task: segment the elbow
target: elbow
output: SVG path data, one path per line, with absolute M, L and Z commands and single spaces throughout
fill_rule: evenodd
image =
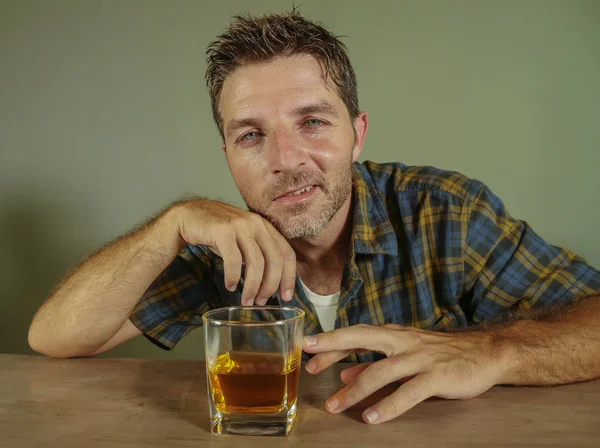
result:
M 40 338 L 39 334 L 38 325 L 36 325 L 35 317 L 33 321 L 30 325 L 28 332 L 28 344 L 31 349 L 36 352 L 41 354 L 45 354 L 43 345 L 40 342 Z
M 55 351 L 50 349 L 51 344 L 48 343 L 47 338 L 45 338 L 39 333 L 41 333 L 37 325 L 35 325 L 35 320 L 30 326 L 28 333 L 28 342 L 29 346 L 34 352 L 51 357 L 59 357 L 60 353 L 56 353 Z
M 85 354 L 77 353 L 63 346 L 55 341 L 41 330 L 34 320 L 30 326 L 28 333 L 28 343 L 30 348 L 37 353 L 53 358 L 64 359 L 81 356 L 85 356 Z

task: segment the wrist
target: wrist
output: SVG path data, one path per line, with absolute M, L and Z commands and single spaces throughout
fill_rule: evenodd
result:
M 160 252 L 175 256 L 184 248 L 187 243 L 181 235 L 181 226 L 183 210 L 180 203 L 171 207 L 161 214 L 152 224 L 151 229 L 154 237 L 150 239 L 156 242 L 157 248 Z
M 521 348 L 520 339 L 518 335 L 518 328 L 513 328 L 523 323 L 516 322 L 507 327 L 498 328 L 488 331 L 490 338 L 490 350 L 491 356 L 496 360 L 495 367 L 497 375 L 496 384 L 511 385 L 517 385 L 522 382 L 520 373 L 522 369 L 523 356 Z

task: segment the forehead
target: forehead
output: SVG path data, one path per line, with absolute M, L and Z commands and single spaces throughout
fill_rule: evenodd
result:
M 295 55 L 289 57 L 279 58 L 263 63 L 250 64 L 237 69 L 224 82 L 220 100 L 220 107 L 224 122 L 234 118 L 247 115 L 261 115 L 269 112 L 274 113 L 284 113 L 306 104 L 321 101 L 326 101 L 336 108 L 346 108 L 330 81 L 326 86 L 321 67 L 317 60 L 309 55 Z

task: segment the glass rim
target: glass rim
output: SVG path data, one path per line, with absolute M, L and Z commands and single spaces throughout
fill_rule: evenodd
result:
M 280 326 L 292 323 L 305 317 L 305 312 L 301 309 L 297 307 L 287 306 L 279 306 L 268 305 L 264 306 L 230 306 L 213 309 L 206 312 L 202 315 L 203 324 L 210 323 L 211 325 L 222 326 L 257 326 L 261 327 L 270 326 Z M 227 310 L 235 310 L 244 311 L 242 310 L 254 311 L 285 310 L 294 312 L 296 315 L 292 317 L 273 321 L 255 321 L 249 322 L 235 321 L 224 319 L 216 319 L 210 316 Z

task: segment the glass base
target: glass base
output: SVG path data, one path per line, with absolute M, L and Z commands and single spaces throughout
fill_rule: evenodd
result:
M 229 415 L 225 417 L 211 419 L 211 433 L 216 434 L 222 434 L 260 436 L 287 436 L 290 432 L 296 420 L 296 412 L 288 413 L 288 418 L 282 421 L 280 417 L 277 419 L 266 417 L 262 417 L 259 415 Z

